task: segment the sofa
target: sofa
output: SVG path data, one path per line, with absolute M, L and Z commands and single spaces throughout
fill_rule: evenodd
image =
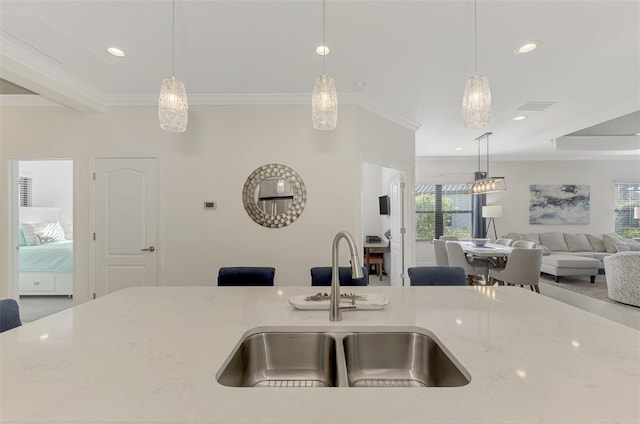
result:
M 604 269 L 604 258 L 622 251 L 640 251 L 640 243 L 634 240 L 627 240 L 614 233 L 605 233 L 600 236 L 591 234 L 578 234 L 558 232 L 546 232 L 525 234 L 519 233 L 508 233 L 505 237 L 514 240 L 528 240 L 533 241 L 543 248 L 544 254 L 540 271 L 554 276 L 557 283 L 561 276 L 589 276 L 593 284 L 600 269 Z

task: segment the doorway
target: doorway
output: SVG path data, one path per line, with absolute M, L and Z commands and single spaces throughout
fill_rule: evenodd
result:
M 15 260 L 9 262 L 9 266 L 14 266 L 16 271 L 12 272 L 13 292 L 18 294 L 22 322 L 31 322 L 73 306 L 73 180 L 73 161 L 68 159 L 14 160 L 13 179 L 17 192 L 10 189 L 11 206 L 14 211 L 12 228 L 15 228 L 17 253 Z

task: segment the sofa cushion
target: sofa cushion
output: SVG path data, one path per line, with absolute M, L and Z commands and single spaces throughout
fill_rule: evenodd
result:
M 601 261 L 603 261 L 605 257 L 609 256 L 612 254 L 605 252 L 594 252 L 594 256 L 593 257 Z
M 540 243 L 548 247 L 552 251 L 569 251 L 562 232 L 548 232 L 546 233 L 540 233 Z
M 592 247 L 592 250 L 596 252 L 606 252 L 606 249 L 603 241 L 601 238 L 591 234 L 586 234 L 587 238 Z
M 594 251 L 586 235 L 584 234 L 574 234 L 564 233 L 564 238 L 568 248 L 570 252 L 587 252 Z
M 624 242 L 624 239 L 617 234 L 615 233 L 605 233 L 602 238 L 606 251 L 610 253 L 615 253 L 617 252 L 617 248 L 615 244 L 619 242 Z
M 616 242 L 615 245 L 617 249 L 617 252 L 634 251 L 640 251 L 640 243 L 639 243 L 635 241 L 628 241 L 626 240 L 622 242 Z
M 599 264 L 599 261 L 593 258 L 589 258 L 578 256 L 571 255 L 553 254 L 542 259 L 542 263 L 551 266 L 559 268 L 587 268 L 585 269 L 597 268 Z

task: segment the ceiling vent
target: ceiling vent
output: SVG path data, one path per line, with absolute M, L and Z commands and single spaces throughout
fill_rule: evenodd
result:
M 546 109 L 556 103 L 554 102 L 528 102 L 517 108 L 517 110 L 524 111 L 541 111 Z

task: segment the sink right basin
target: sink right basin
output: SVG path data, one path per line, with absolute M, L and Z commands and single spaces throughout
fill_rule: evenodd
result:
M 434 339 L 425 334 L 414 332 L 360 332 L 345 335 L 343 342 L 347 373 L 348 384 L 352 387 L 456 387 L 468 384 L 469 380 L 454 363 Z

